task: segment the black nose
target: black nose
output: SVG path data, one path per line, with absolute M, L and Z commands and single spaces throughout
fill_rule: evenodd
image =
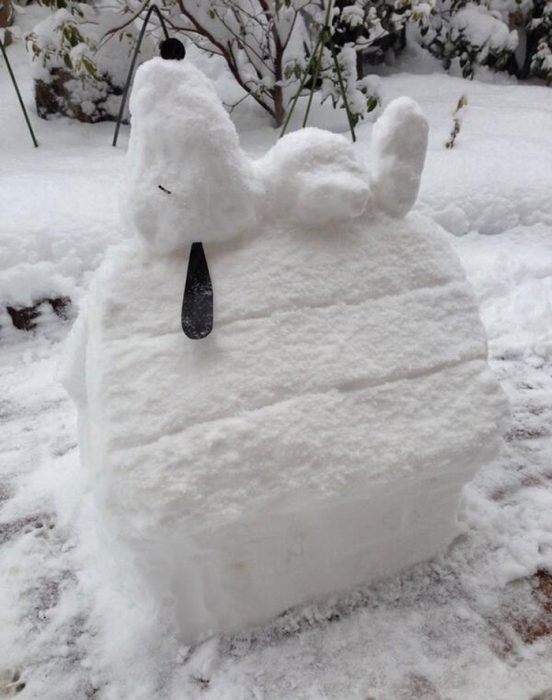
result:
M 191 339 L 201 339 L 209 335 L 213 327 L 213 290 L 209 271 L 202 243 L 194 242 L 191 246 L 181 316 L 182 329 L 187 337 Z
M 185 56 L 185 48 L 182 42 L 175 38 L 170 38 L 161 42 L 160 47 L 160 54 L 163 59 L 172 60 L 182 60 Z

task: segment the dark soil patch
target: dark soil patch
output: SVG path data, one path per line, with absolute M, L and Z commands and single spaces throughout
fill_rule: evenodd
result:
M 68 297 L 57 297 L 55 298 L 41 299 L 31 306 L 23 307 L 7 306 L 6 309 L 10 317 L 15 328 L 27 331 L 33 330 L 36 326 L 36 322 L 41 312 L 41 308 L 43 304 L 49 304 L 56 315 L 63 320 L 67 320 L 72 300 Z
M 531 582 L 533 587 L 532 595 L 538 607 L 539 613 L 536 617 L 517 619 L 513 621 L 513 627 L 525 644 L 531 644 L 540 639 L 547 636 L 552 635 L 552 573 L 545 570 L 539 570 L 532 578 Z

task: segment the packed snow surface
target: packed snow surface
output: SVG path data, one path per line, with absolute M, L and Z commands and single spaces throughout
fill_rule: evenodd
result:
M 402 217 L 411 209 L 417 197 L 426 153 L 428 136 L 428 122 L 418 106 L 411 98 L 403 97 L 391 102 L 385 113 L 385 118 L 380 118 L 374 126 L 371 159 L 372 185 L 378 206 L 391 217 Z
M 131 173 L 125 196 L 126 214 L 155 247 L 131 241 L 110 253 L 93 284 L 86 314 L 74 328 L 67 383 L 80 407 L 82 455 L 93 475 L 105 529 L 124 541 L 159 599 L 171 602 L 187 644 L 213 632 L 236 631 L 265 621 L 289 607 L 377 578 L 433 556 L 455 535 L 454 515 L 461 487 L 499 452 L 506 401 L 486 363 L 486 343 L 474 300 L 455 255 L 437 227 L 424 218 L 390 219 L 407 213 L 417 194 L 427 142 L 427 122 L 414 102 L 406 98 L 393 102 L 374 127 L 372 179 L 344 137 L 312 129 L 288 135 L 253 166 L 239 145 L 234 128 L 207 79 L 194 67 L 155 59 L 140 69 L 132 100 Z M 206 222 L 211 222 L 205 248 L 215 292 L 215 332 L 201 343 L 188 340 L 180 330 L 180 308 L 189 242 L 203 235 Z M 229 207 L 240 203 L 239 196 L 225 191 L 227 179 L 243 189 L 244 202 L 257 213 L 251 221 Z M 154 249 L 167 232 L 171 234 L 168 256 Z M 170 195 L 156 186 L 163 172 L 169 173 Z M 169 111 L 166 83 L 173 85 L 177 104 Z
M 123 214 L 130 227 L 135 229 L 154 249 L 168 253 L 196 240 L 207 241 L 236 236 L 255 224 L 255 187 L 251 165 L 239 147 L 236 130 L 216 96 L 215 90 L 198 69 L 186 61 L 166 61 L 156 58 L 142 65 L 137 72 L 130 101 L 130 109 L 133 116 L 128 164 L 128 188 L 123 203 Z
M 297 225 L 302 229 L 309 228 L 314 231 L 332 221 L 337 225 L 342 221 L 360 216 L 368 206 L 370 195 L 366 172 L 358 160 L 352 147 L 344 136 L 319 129 L 309 127 L 289 134 L 280 140 L 261 158 L 253 164 L 259 181 L 263 183 L 262 196 L 257 203 L 263 218 Z

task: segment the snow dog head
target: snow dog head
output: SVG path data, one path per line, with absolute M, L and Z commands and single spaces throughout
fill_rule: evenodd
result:
M 197 241 L 225 240 L 247 234 L 254 235 L 264 222 L 277 220 L 310 229 L 359 217 L 367 211 L 380 210 L 390 217 L 402 217 L 410 210 L 417 196 L 427 145 L 427 121 L 416 103 L 408 98 L 399 98 L 390 104 L 373 128 L 370 172 L 358 161 L 356 152 L 345 137 L 315 128 L 303 129 L 281 138 L 266 155 L 257 161 L 250 160 L 241 149 L 235 128 L 209 80 L 188 61 L 165 61 L 157 57 L 138 69 L 130 103 L 132 126 L 128 156 L 129 174 L 123 198 L 123 214 L 126 221 L 151 247 L 162 253 L 170 253 Z
M 141 66 L 137 72 L 130 102 L 132 125 L 128 154 L 129 173 L 122 203 L 123 218 L 147 243 L 160 252 L 168 253 L 179 249 L 193 241 L 209 241 L 230 238 L 255 225 L 258 186 L 251 164 L 240 147 L 236 131 L 210 81 L 188 61 L 174 61 L 155 58 Z

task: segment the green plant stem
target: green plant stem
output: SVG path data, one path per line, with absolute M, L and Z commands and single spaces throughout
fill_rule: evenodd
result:
M 297 91 L 293 98 L 285 121 L 281 132 L 280 137 L 284 136 L 290 121 L 293 112 L 312 68 L 314 67 L 314 71 L 312 77 L 312 83 L 302 127 L 306 126 L 312 103 L 320 70 L 323 51 L 327 41 L 329 46 L 336 71 L 341 94 L 346 112 L 353 143 L 356 142 L 356 136 L 354 128 L 354 122 L 348 101 L 344 82 L 341 70 L 334 46 L 331 31 L 330 23 L 333 6 L 333 0 L 330 0 L 327 7 L 324 23 L 319 35 L 315 48 L 314 48 Z
M 169 34 L 163 16 L 156 4 L 152 4 L 146 14 L 132 59 L 123 93 L 112 145 L 114 147 L 116 147 L 120 128 L 127 100 L 128 94 L 134 73 L 134 69 L 147 26 L 152 13 L 155 12 L 158 17 L 164 33 L 165 39 L 169 39 Z
M 329 23 L 331 15 L 331 11 L 333 6 L 333 0 L 330 0 L 326 12 L 324 24 L 319 34 L 317 42 L 313 50 L 297 91 L 293 99 L 281 132 L 280 137 L 284 136 L 291 117 L 311 69 L 311 67 L 315 66 L 316 75 L 313 79 L 307 110 L 302 126 L 305 127 L 316 86 L 316 80 L 319 73 L 324 43 L 323 39 L 326 31 L 329 27 Z M 317 53 L 320 49 L 320 53 L 315 65 L 314 60 L 317 58 Z
M 13 84 L 22 110 L 24 115 L 25 120 L 27 124 L 34 146 L 38 148 L 38 143 L 31 125 L 19 88 L 5 49 L 3 44 L 0 39 L 0 49 L 2 53 L 6 63 L 7 68 Z
M 314 67 L 314 71 L 312 77 L 312 81 L 311 88 L 307 105 L 302 125 L 303 129 L 306 126 L 315 91 L 316 91 L 316 86 L 320 70 L 323 49 L 324 47 L 321 41 L 320 53 Z
M 357 141 L 354 129 L 354 125 L 347 98 L 344 84 L 342 76 L 341 70 L 337 56 L 332 42 L 330 46 L 332 55 L 334 62 L 345 108 L 346 111 L 353 142 Z
M 331 37 L 330 28 L 330 22 L 333 5 L 333 0 L 330 0 L 327 7 L 323 26 L 319 36 L 320 52 L 317 58 L 312 79 L 311 89 L 302 125 L 303 129 L 306 126 L 312 103 L 320 70 L 322 60 L 322 56 L 325 44 L 324 39 L 327 32 Z M 316 51 L 313 51 L 313 56 L 316 56 Z
M 312 53 L 302 78 L 298 89 L 291 102 L 290 110 L 289 109 L 283 126 L 280 134 L 280 138 L 284 136 L 290 121 L 291 117 L 301 93 L 304 87 L 316 54 L 322 43 L 322 34 L 320 34 L 316 46 Z

